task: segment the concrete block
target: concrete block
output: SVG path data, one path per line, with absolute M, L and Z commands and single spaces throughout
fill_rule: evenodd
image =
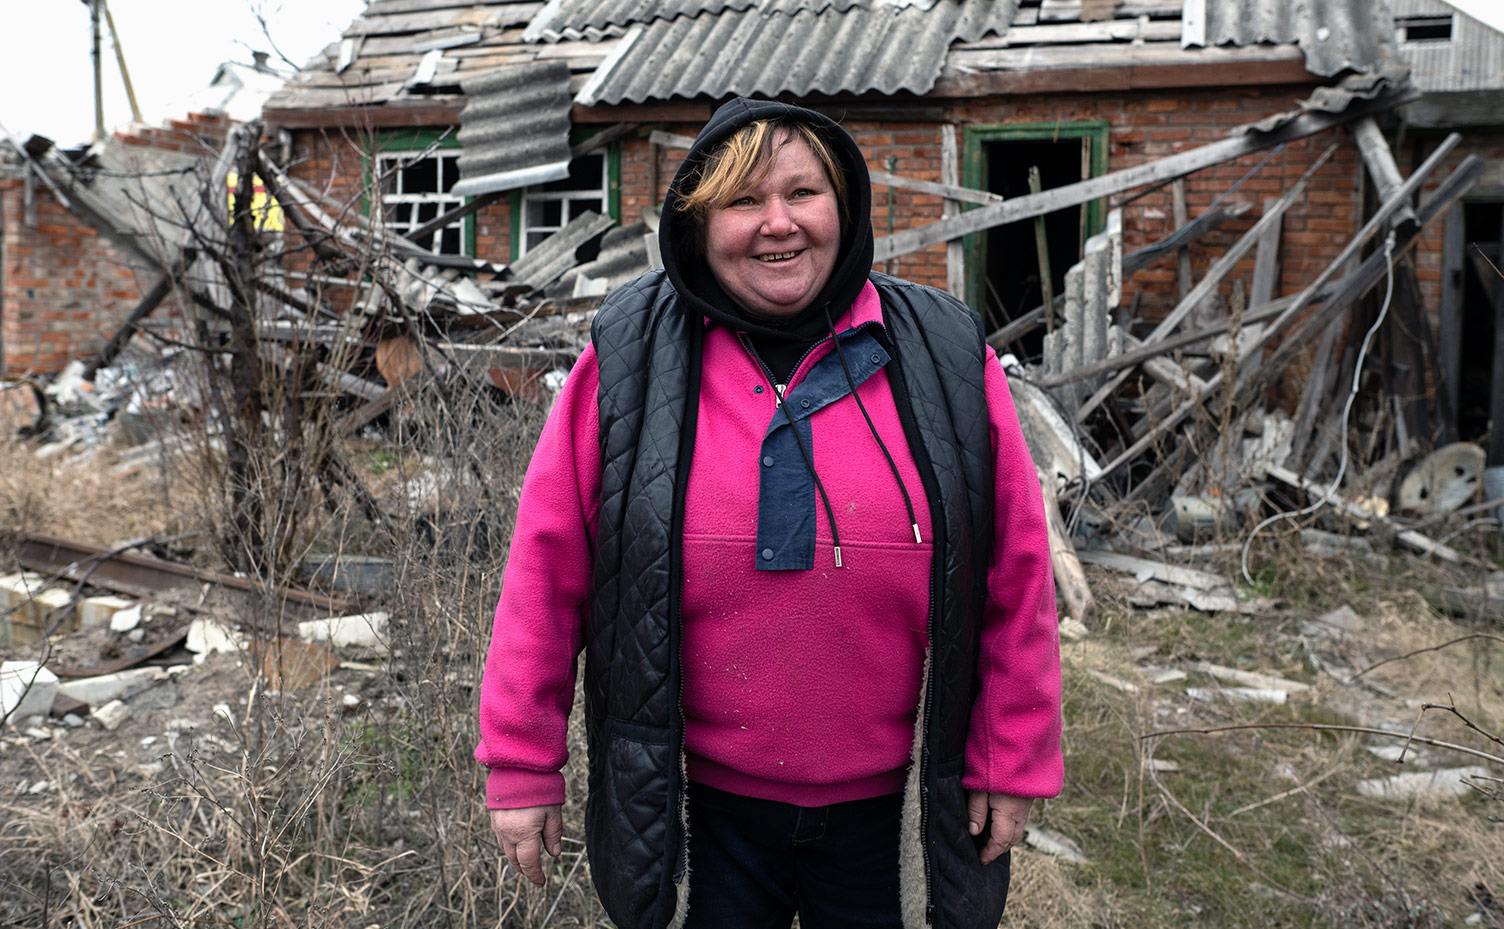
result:
M 110 622 L 115 614 L 136 605 L 135 601 L 117 596 L 107 595 L 84 598 L 80 603 L 79 608 L 80 624 L 84 629 Z
M 201 618 L 193 621 L 188 628 L 185 647 L 197 656 L 196 661 L 201 661 L 216 652 L 238 653 L 245 649 L 246 643 L 243 635 L 211 619 Z
M 152 667 L 131 669 L 95 677 L 68 680 L 59 684 L 57 692 L 93 706 L 105 704 L 115 700 L 124 700 L 153 686 L 156 682 L 166 678 L 167 674 L 163 669 Z
M 114 632 L 129 632 L 136 629 L 142 620 L 142 607 L 138 604 L 115 612 L 110 619 L 110 629 Z
M 10 661 L 0 663 L 0 718 L 17 720 L 50 713 L 53 701 L 58 691 L 58 678 L 38 662 Z
M 384 653 L 388 648 L 386 637 L 388 614 L 384 612 L 378 612 L 299 622 L 299 637 L 308 642 L 326 642 L 337 648 L 361 648 Z
M 115 731 L 121 723 L 131 715 L 130 710 L 122 700 L 114 700 L 94 710 L 91 715 L 108 731 Z

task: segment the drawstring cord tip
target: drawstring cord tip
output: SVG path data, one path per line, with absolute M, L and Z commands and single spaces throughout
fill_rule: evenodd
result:
M 840 547 L 835 545 L 834 550 L 835 566 L 839 568 L 842 564 Z
M 922 544 L 922 539 L 917 522 L 911 524 L 912 526 L 916 543 Z

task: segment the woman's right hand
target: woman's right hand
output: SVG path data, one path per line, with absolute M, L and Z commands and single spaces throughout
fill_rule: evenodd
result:
M 562 806 L 556 805 L 513 809 L 494 809 L 490 811 L 492 828 L 509 863 L 535 885 L 543 887 L 545 880 L 540 853 L 544 848 L 556 859 L 562 852 Z

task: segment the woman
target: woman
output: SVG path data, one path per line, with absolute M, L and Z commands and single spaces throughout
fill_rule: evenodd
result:
M 665 267 L 611 294 L 545 428 L 526 477 L 482 689 L 480 761 L 490 768 L 487 796 L 496 834 L 511 865 L 541 885 L 541 849 L 559 855 L 566 718 L 574 694 L 575 657 L 584 650 L 589 775 L 585 830 L 594 881 L 609 914 L 621 928 L 788 926 L 797 911 L 803 926 L 995 927 L 1004 906 L 1009 848 L 1019 840 L 1032 799 L 1056 794 L 1061 783 L 1058 641 L 1044 511 L 998 361 L 982 341 L 977 315 L 937 290 L 871 273 L 870 179 L 852 137 L 820 114 L 783 104 L 737 99 L 716 111 L 671 184 L 659 233 Z

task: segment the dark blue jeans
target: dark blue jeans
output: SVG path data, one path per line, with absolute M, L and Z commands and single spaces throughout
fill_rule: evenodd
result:
M 901 929 L 898 868 L 901 794 L 819 807 L 803 807 L 731 794 L 693 783 L 688 791 L 690 895 L 686 929 L 788 929 L 797 911 L 802 929 Z

